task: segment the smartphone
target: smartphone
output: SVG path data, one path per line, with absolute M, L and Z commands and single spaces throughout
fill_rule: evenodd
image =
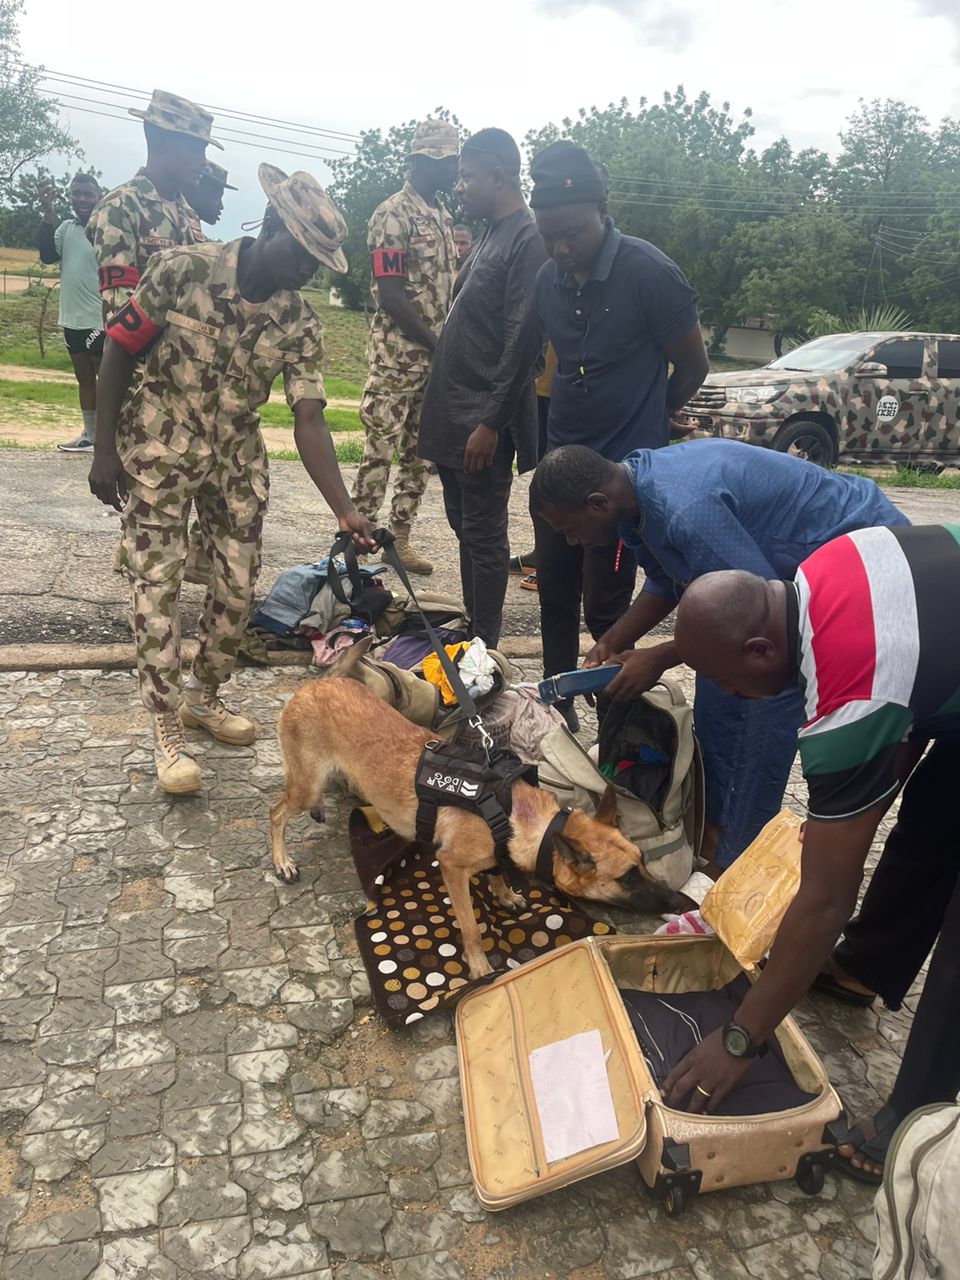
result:
M 622 664 L 617 663 L 559 674 L 541 681 L 538 685 L 538 693 L 541 701 L 546 704 L 551 704 L 568 699 L 579 694 L 595 694 L 603 690 L 618 674 L 622 668 Z

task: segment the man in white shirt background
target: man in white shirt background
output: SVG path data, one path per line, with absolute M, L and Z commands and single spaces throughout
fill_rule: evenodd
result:
M 71 182 L 70 199 L 74 216 L 63 221 L 54 229 L 54 190 L 48 188 L 40 193 L 42 220 L 38 235 L 38 249 L 41 262 L 49 265 L 59 262 L 61 266 L 58 324 L 63 328 L 65 344 L 70 355 L 78 385 L 83 427 L 80 437 L 57 446 L 63 452 L 92 453 L 95 429 L 97 372 L 103 349 L 102 306 L 98 286 L 97 263 L 93 247 L 87 238 L 84 228 L 101 194 L 98 182 L 92 175 L 78 173 Z

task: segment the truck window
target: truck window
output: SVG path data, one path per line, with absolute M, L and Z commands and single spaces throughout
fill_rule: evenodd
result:
M 960 339 L 940 339 L 938 345 L 938 365 L 937 376 L 946 379 L 960 379 Z
M 904 341 L 890 341 L 879 344 L 870 358 L 874 361 L 887 365 L 888 375 L 891 379 L 916 379 L 922 376 L 924 352 L 924 343 L 920 338 Z

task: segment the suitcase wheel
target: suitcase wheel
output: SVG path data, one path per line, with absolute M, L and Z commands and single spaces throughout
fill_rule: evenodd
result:
M 679 1184 L 670 1188 L 666 1193 L 662 1202 L 666 1214 L 673 1218 L 678 1218 L 683 1214 L 688 1206 L 690 1198 L 688 1191 L 683 1185 Z
M 807 1157 L 803 1158 L 798 1166 L 795 1176 L 795 1181 L 800 1190 L 805 1194 L 811 1196 L 819 1195 L 823 1189 L 825 1181 L 825 1173 L 823 1161 Z

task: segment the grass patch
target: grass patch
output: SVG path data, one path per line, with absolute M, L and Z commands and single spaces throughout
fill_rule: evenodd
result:
M 856 468 L 840 468 L 843 473 L 856 475 L 872 480 L 881 487 L 898 488 L 910 488 L 940 490 L 960 490 L 960 473 L 936 474 L 931 471 L 923 471 L 910 467 L 898 467 L 894 469 L 879 468 L 868 470 Z
M 363 450 L 363 441 L 348 440 L 335 443 L 335 452 L 338 463 L 346 465 L 356 465 L 362 460 Z M 300 461 L 297 450 L 268 450 L 269 459 L 281 461 Z
M 44 327 L 45 357 L 40 356 L 37 333 L 41 296 L 36 289 L 0 296 L 0 363 L 22 365 L 26 367 L 70 371 L 72 367 L 57 322 L 57 298 L 51 298 L 46 314 Z M 329 306 L 323 293 L 307 292 L 308 299 L 318 314 L 324 327 L 324 368 L 329 396 L 356 399 L 360 396 L 367 371 L 365 351 L 369 320 L 364 314 Z
M 56 408 L 77 409 L 77 389 L 74 383 L 3 381 L 0 385 L 0 401 L 26 402 Z M 332 432 L 355 432 L 363 430 L 357 410 L 343 408 L 328 408 L 324 415 Z M 293 429 L 293 416 L 287 404 L 269 403 L 261 407 L 261 415 L 264 425 Z

